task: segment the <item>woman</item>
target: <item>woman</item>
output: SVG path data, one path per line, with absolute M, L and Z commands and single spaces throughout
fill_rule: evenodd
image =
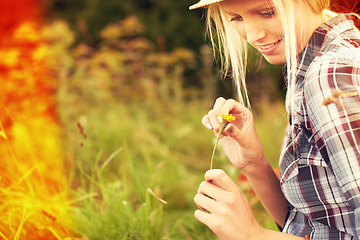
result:
M 220 124 L 218 114 L 232 114 L 237 118 L 224 129 L 220 142 L 230 161 L 244 173 L 266 209 L 281 228 L 282 232 L 273 231 L 262 228 L 254 218 L 246 198 L 229 176 L 223 170 L 211 170 L 207 171 L 194 200 L 200 210 L 195 211 L 195 217 L 207 226 L 222 239 L 305 239 L 358 239 L 360 235 L 360 152 L 359 148 L 360 130 L 360 36 L 352 21 L 353 15 L 337 14 L 326 9 L 330 6 L 330 0 L 202 0 L 189 8 L 207 7 L 208 33 L 212 36 L 216 35 L 219 44 L 214 48 L 220 49 L 225 76 L 230 71 L 237 84 L 240 102 L 218 98 L 212 110 L 203 118 L 202 123 L 217 135 Z M 251 112 L 247 108 L 247 101 L 245 86 L 246 48 L 247 42 L 256 48 L 269 63 L 274 64 L 286 63 L 288 84 L 286 104 L 290 122 L 285 135 L 279 166 L 280 170 L 280 182 L 265 157 L 260 142 L 257 136 Z

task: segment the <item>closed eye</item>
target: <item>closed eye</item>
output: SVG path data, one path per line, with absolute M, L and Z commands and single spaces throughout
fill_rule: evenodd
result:
M 275 9 L 272 9 L 268 11 L 260 12 L 258 13 L 261 17 L 266 18 L 271 18 L 276 14 Z M 243 17 L 239 15 L 237 15 L 232 17 L 231 16 L 230 22 L 235 21 L 243 21 Z
M 275 14 L 275 9 L 272 9 L 272 10 L 264 12 L 260 12 L 259 15 L 266 18 L 270 18 L 274 16 Z
M 230 19 L 230 22 L 235 21 L 242 21 L 243 20 L 242 16 L 238 15 L 239 16 L 235 16 Z

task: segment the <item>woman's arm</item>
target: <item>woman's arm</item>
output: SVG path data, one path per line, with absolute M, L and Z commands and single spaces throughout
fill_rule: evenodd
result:
M 265 159 L 261 160 L 257 166 L 250 166 L 246 167 L 243 171 L 247 178 L 252 188 L 255 192 L 264 207 L 274 220 L 280 227 L 284 227 L 284 225 L 288 210 L 288 203 L 284 196 L 282 191 L 280 187 L 280 182 L 268 161 L 264 158 Z

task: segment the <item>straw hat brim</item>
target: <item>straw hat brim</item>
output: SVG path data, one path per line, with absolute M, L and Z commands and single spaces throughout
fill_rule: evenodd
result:
M 224 1 L 222 0 L 200 0 L 199 2 L 195 4 L 190 6 L 189 9 L 189 10 L 193 10 L 194 9 L 208 7 L 210 5 Z

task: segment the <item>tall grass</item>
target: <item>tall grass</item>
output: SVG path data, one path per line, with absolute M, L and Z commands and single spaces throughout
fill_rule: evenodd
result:
M 74 174 L 74 187 L 76 197 L 93 194 L 93 196 L 85 200 L 74 208 L 76 227 L 78 233 L 91 239 L 183 239 L 187 236 L 192 239 L 199 239 L 204 235 L 213 236 L 205 227 L 193 228 L 200 225 L 193 217 L 195 206 L 192 199 L 207 167 L 209 157 L 200 157 L 209 153 L 211 148 L 211 139 L 208 143 L 205 137 L 199 138 L 199 135 L 210 136 L 200 125 L 201 113 L 194 109 L 190 110 L 188 116 L 180 116 L 184 120 L 179 120 L 179 116 L 172 116 L 174 121 L 165 116 L 153 119 L 143 111 L 137 111 L 130 115 L 123 106 L 117 104 L 107 108 L 107 114 L 101 115 L 93 108 L 91 112 L 87 114 L 87 121 L 83 125 L 88 137 L 85 141 L 77 131 L 75 122 L 67 140 L 74 139 L 73 143 L 68 141 L 68 147 L 69 159 L 73 158 L 73 165 L 79 167 Z M 196 121 L 190 121 L 196 111 Z M 83 140 L 83 145 L 78 144 L 78 139 Z M 139 106 L 132 106 L 139 110 Z
M 79 119 L 89 137 L 85 140 L 77 130 L 76 121 L 68 122 L 69 126 L 67 141 L 67 147 L 68 159 L 73 162 L 73 186 L 75 197 L 90 196 L 74 208 L 74 216 L 77 223 L 75 230 L 82 236 L 86 236 L 90 239 L 217 239 L 204 225 L 195 220 L 193 213 L 196 208 L 193 202 L 193 198 L 196 193 L 198 185 L 203 179 L 204 172 L 208 169 L 212 147 L 215 136 L 201 125 L 200 120 L 207 109 L 199 102 L 189 104 L 177 115 L 166 115 L 166 110 L 160 117 L 152 115 L 152 111 L 136 103 L 126 105 L 117 103 L 109 103 L 100 107 L 92 105 L 91 109 L 83 108 L 84 113 Z M 264 149 L 269 153 L 277 148 L 282 134 L 278 134 L 277 139 L 269 141 L 262 137 L 264 133 L 277 133 L 283 128 L 282 124 L 270 122 L 263 118 L 258 120 L 260 125 L 259 134 L 265 145 Z M 248 194 L 249 200 L 253 202 L 254 212 L 260 223 L 267 227 L 276 228 L 273 223 L 249 188 L 248 184 L 239 182 L 239 186 Z M 222 152 L 220 147 L 217 157 L 215 167 L 225 169 L 236 179 L 239 173 L 232 166 Z M 276 159 L 270 158 L 275 166 Z
M 134 198 L 131 194 L 132 187 L 126 179 L 125 174 L 115 179 L 103 174 L 104 166 L 111 159 L 111 157 L 90 174 L 81 171 L 82 177 L 82 185 L 76 194 L 81 195 L 86 195 L 88 191 L 93 193 L 93 196 L 86 199 L 82 202 L 80 207 L 75 207 L 74 210 L 77 225 L 76 230 L 79 234 L 89 237 L 91 239 L 160 239 L 162 232 L 163 220 L 163 206 L 166 202 L 156 196 L 153 190 L 141 184 L 135 172 L 130 173 L 132 179 L 136 182 L 135 187 L 139 194 L 139 199 Z M 130 157 L 129 161 L 133 161 Z

